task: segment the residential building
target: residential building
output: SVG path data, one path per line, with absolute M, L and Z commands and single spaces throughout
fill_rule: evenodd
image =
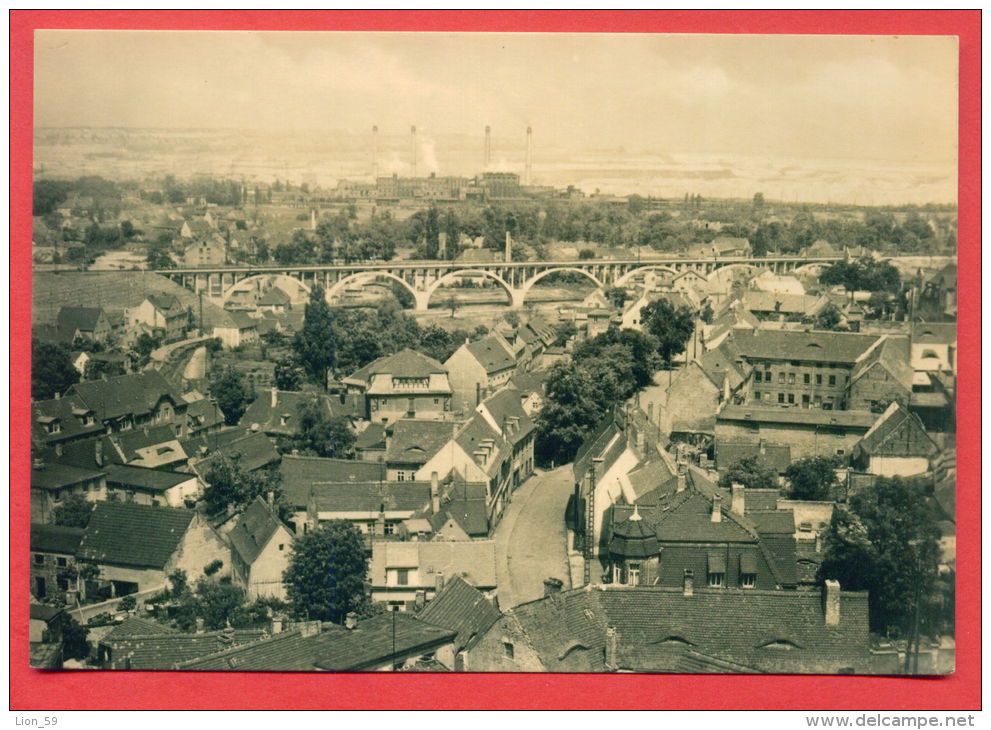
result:
M 214 465 L 224 458 L 233 461 L 245 472 L 253 472 L 277 466 L 282 458 L 272 440 L 263 433 L 234 428 L 207 435 L 198 435 L 181 442 L 183 447 L 190 455 L 189 467 L 203 479 L 208 474 Z
M 71 386 L 65 395 L 71 396 L 70 402 L 79 406 L 73 409 L 73 416 L 80 420 L 81 429 L 86 429 L 86 435 L 102 430 L 108 433 L 118 433 L 145 426 L 170 425 L 181 426 L 185 415 L 187 404 L 176 389 L 156 370 L 148 370 L 143 372 L 111 377 L 102 380 L 84 381 Z M 103 429 L 94 429 L 89 417 L 97 424 L 101 424 Z M 50 423 L 47 427 L 48 435 L 53 435 Z
M 453 393 L 452 402 L 453 409 L 458 412 L 467 412 L 474 408 L 487 395 L 507 383 L 516 370 L 516 359 L 511 346 L 497 333 L 475 341 L 463 344 L 445 361 L 444 366 L 449 374 L 449 379 Z
M 438 661 L 456 671 L 465 671 L 465 657 L 485 634 L 501 617 L 498 606 L 481 591 L 458 575 L 445 581 L 443 589 L 421 609 L 416 614 L 417 618 L 430 624 L 457 632 L 450 650 L 454 656 L 439 656 Z
M 908 405 L 913 391 L 913 373 L 909 360 L 909 344 L 907 338 L 901 337 L 883 336 L 882 340 L 858 359 L 851 374 L 846 399 L 847 407 L 853 410 L 867 410 L 877 413 L 882 412 L 889 403 L 896 402 Z
M 311 496 L 315 487 L 323 484 L 366 483 L 379 483 L 385 481 L 385 464 L 355 460 L 289 455 L 284 455 L 279 464 L 279 469 L 284 497 L 294 510 L 294 517 L 288 522 L 298 536 L 307 530 Z M 372 509 L 378 510 L 379 505 L 375 504 Z
M 489 425 L 510 445 L 511 451 L 507 456 L 511 461 L 511 479 L 509 488 L 515 490 L 534 473 L 534 446 L 536 426 L 522 406 L 523 394 L 514 388 L 506 386 L 487 398 L 475 410 L 484 417 Z
M 56 329 L 59 341 L 71 344 L 75 339 L 80 338 L 100 342 L 104 341 L 111 333 L 111 326 L 108 317 L 102 308 L 98 307 L 64 306 L 59 309 L 56 322 Z
M 284 602 L 287 597 L 283 581 L 283 574 L 288 567 L 294 539 L 293 533 L 279 519 L 272 506 L 261 497 L 257 497 L 238 518 L 227 536 L 231 544 L 232 566 L 234 580 L 244 588 L 249 601 L 261 598 L 275 598 Z
M 259 320 L 242 311 L 225 312 L 226 320 L 223 324 L 215 325 L 213 329 L 213 337 L 220 339 L 225 347 L 233 349 L 257 342 L 259 338 L 258 325 Z
M 163 333 L 166 343 L 182 339 L 190 322 L 189 312 L 174 295 L 154 294 L 147 296 L 140 304 L 124 311 L 128 327 L 135 327 L 142 326 Z
M 405 481 L 415 479 L 417 474 L 443 447 L 449 443 L 456 433 L 457 425 L 444 421 L 412 419 L 399 419 L 386 428 L 386 449 L 385 454 L 386 478 L 390 481 Z
M 884 477 L 917 475 L 929 471 L 931 461 L 939 451 L 939 447 L 926 432 L 921 420 L 904 406 L 896 401 L 891 403 L 885 411 L 853 449 L 852 462 L 855 467 L 869 473 Z
M 417 594 L 422 592 L 421 600 L 429 600 L 443 589 L 445 581 L 459 576 L 491 598 L 497 588 L 496 549 L 494 540 L 473 540 L 462 542 L 446 541 L 384 542 L 373 542 L 369 574 L 373 601 L 381 601 L 405 611 L 413 608 L 418 600 Z
M 196 660 L 202 657 L 263 640 L 268 634 L 262 629 L 228 629 L 190 633 L 181 633 L 160 624 L 148 626 L 155 622 L 143 621 L 143 625 L 127 625 L 136 620 L 132 617 L 117 627 L 99 642 L 97 652 L 102 668 L 107 670 L 162 671 L 174 669 L 177 664 Z
M 61 600 L 70 605 L 74 604 L 74 598 L 78 591 L 78 579 L 75 569 L 76 554 L 84 531 L 83 528 L 37 523 L 32 523 L 30 530 L 30 585 L 31 595 L 37 600 Z
M 227 263 L 226 241 L 216 236 L 212 236 L 191 242 L 187 245 L 183 254 L 183 265 L 190 268 L 219 266 Z
M 415 514 L 430 507 L 433 490 L 440 488 L 429 482 L 418 481 L 388 482 L 329 481 L 315 484 L 310 489 L 305 532 L 331 521 L 342 520 L 350 523 L 366 536 L 368 542 L 399 539 L 401 524 Z
M 105 468 L 108 498 L 150 506 L 191 507 L 202 492 L 201 484 L 196 474 L 172 472 L 140 466 L 108 464 Z
M 343 380 L 349 395 L 366 395 L 367 403 L 366 420 L 391 423 L 400 418 L 422 418 L 438 420 L 449 420 L 453 417 L 452 408 L 453 393 L 446 368 L 434 359 L 410 349 L 405 349 L 395 354 L 380 358 L 362 368 Z
M 86 439 L 105 432 L 106 426 L 98 420 L 96 412 L 77 395 L 67 395 L 41 401 L 32 401 L 32 443 L 41 446 L 53 446 Z
M 290 296 L 281 288 L 277 286 L 272 286 L 263 294 L 257 299 L 256 306 L 258 310 L 282 314 L 293 308 Z
M 365 399 L 361 396 L 339 395 L 333 396 L 310 392 L 282 391 L 272 387 L 269 391 L 259 393 L 255 400 L 249 405 L 241 419 L 241 424 L 255 431 L 259 431 L 272 438 L 290 438 L 300 434 L 301 414 L 302 409 L 315 404 L 320 414 L 329 421 L 340 416 L 355 420 L 361 417 Z
M 83 495 L 90 501 L 106 499 L 106 471 L 89 469 L 57 463 L 50 463 L 40 459 L 35 459 L 32 464 L 31 477 L 31 516 L 33 521 L 43 523 L 53 522 L 55 509 L 70 495 Z
M 914 371 L 956 373 L 957 361 L 957 330 L 955 322 L 945 323 L 912 323 L 911 344 L 911 364 Z

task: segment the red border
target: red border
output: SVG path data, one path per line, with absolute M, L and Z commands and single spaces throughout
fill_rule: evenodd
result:
M 43 673 L 28 669 L 27 604 L 23 599 L 28 566 L 29 393 L 30 283 L 33 31 L 38 28 L 104 28 L 113 29 L 629 32 L 957 35 L 960 43 L 959 340 L 968 343 L 965 357 L 959 358 L 958 467 L 962 488 L 958 496 L 958 572 L 964 576 L 980 576 L 980 11 L 291 11 L 10 11 L 11 71 L 11 344 L 11 628 L 10 709 L 475 709 L 652 709 L 956 710 L 980 708 L 980 581 L 964 580 L 958 584 L 957 674 L 938 679 L 807 677 L 580 675 L 280 675 L 275 693 L 272 675 L 113 673 Z

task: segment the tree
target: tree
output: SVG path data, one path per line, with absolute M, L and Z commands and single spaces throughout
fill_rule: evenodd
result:
M 555 328 L 555 338 L 554 345 L 559 346 L 565 346 L 577 333 L 577 328 L 573 321 L 568 320 L 559 323 Z
M 832 303 L 827 303 L 815 318 L 815 328 L 822 330 L 836 330 L 843 329 L 842 322 L 842 315 L 838 308 Z
M 210 391 L 212 396 L 216 399 L 217 405 L 224 414 L 226 425 L 231 426 L 236 425 L 246 410 L 248 399 L 248 394 L 241 377 L 232 366 L 228 366 L 216 380 L 211 384 Z
M 63 394 L 74 384 L 80 381 L 80 373 L 73 367 L 69 349 L 65 345 L 44 343 L 38 340 L 32 340 L 32 398 L 36 400 L 45 400 L 53 398 L 57 394 Z
M 117 604 L 118 611 L 127 612 L 134 610 L 136 608 L 137 604 L 136 598 L 132 595 L 126 595 Z
M 81 494 L 72 494 L 61 500 L 63 501 L 53 509 L 53 523 L 62 526 L 83 528 L 87 526 L 95 504 L 89 501 Z
M 326 620 L 341 623 L 349 612 L 362 610 L 368 603 L 364 584 L 368 568 L 364 539 L 356 527 L 345 521 L 333 521 L 296 539 L 289 558 L 289 564 L 283 576 L 286 592 L 295 614 L 313 620 Z
M 564 463 L 572 460 L 581 444 L 595 428 L 606 410 L 620 399 L 620 387 L 615 373 L 610 371 L 602 360 L 591 359 L 586 364 L 578 364 L 574 361 L 557 363 L 551 368 L 547 379 L 545 403 L 537 418 L 537 432 L 535 442 L 536 458 L 542 463 Z
M 62 640 L 62 659 L 85 659 L 89 656 L 91 648 L 88 642 L 89 629 L 81 625 L 67 612 L 62 612 L 58 617 L 58 627 Z
M 244 507 L 258 497 L 267 498 L 268 493 L 272 491 L 279 519 L 288 520 L 292 511 L 286 504 L 282 493 L 280 473 L 275 469 L 246 472 L 237 460 L 221 455 L 213 461 L 203 480 L 208 484 L 204 494 L 204 502 L 209 513 L 214 514 L 224 511 L 230 506 L 236 508 Z
M 596 252 L 592 249 L 584 248 L 579 251 L 578 256 L 579 260 L 590 260 L 596 258 Z
M 641 320 L 645 331 L 656 337 L 658 351 L 665 365 L 669 368 L 674 357 L 683 352 L 694 330 L 694 315 L 688 307 L 683 306 L 675 307 L 664 299 L 657 299 L 646 304 L 641 312 Z
M 503 318 L 511 327 L 516 328 L 520 326 L 520 317 L 518 313 L 514 311 L 510 310 L 504 314 Z
M 311 290 L 309 300 L 305 306 L 303 327 L 297 334 L 294 341 L 294 348 L 304 369 L 321 388 L 326 389 L 329 371 L 335 365 L 335 353 L 334 316 L 326 300 L 324 289 L 318 284 Z
M 350 427 L 348 419 L 343 416 L 328 418 L 327 414 L 319 400 L 314 398 L 301 404 L 299 410 L 300 422 L 298 434 L 293 438 L 294 446 L 304 453 L 324 457 L 348 458 L 352 453 L 356 437 Z
M 604 292 L 605 297 L 617 308 L 622 308 L 630 295 L 628 290 L 623 287 L 609 287 Z
M 723 473 L 719 483 L 721 487 L 728 488 L 734 483 L 738 483 L 749 489 L 777 489 L 776 472 L 757 454 L 740 460 L 734 464 Z
M 872 631 L 905 636 L 911 631 L 918 606 L 920 632 L 931 635 L 937 630 L 938 600 L 939 531 L 929 504 L 924 484 L 918 480 L 878 477 L 872 486 L 864 488 L 850 498 L 848 509 L 838 505 L 825 538 L 825 554 L 819 572 L 820 579 L 837 579 L 845 590 L 869 590 L 870 623 Z
M 196 584 L 194 609 L 197 616 L 203 619 L 205 628 L 212 630 L 222 629 L 226 627 L 232 615 L 240 609 L 244 602 L 245 595 L 242 588 L 231 583 L 229 579 L 222 579 L 215 581 L 207 577 L 201 577 Z
M 790 498 L 800 500 L 831 500 L 832 490 L 836 483 L 836 477 L 835 470 L 838 465 L 838 460 L 833 457 L 814 456 L 793 461 L 784 473 L 785 478 L 789 483 L 790 489 L 789 494 Z
M 450 315 L 453 319 L 458 307 L 458 302 L 456 296 L 452 294 L 444 298 L 442 302 L 442 306 L 450 311 L 451 315 Z
M 301 390 L 305 374 L 298 360 L 293 355 L 288 355 L 277 362 L 274 369 L 274 380 L 276 388 L 283 391 L 297 391 Z

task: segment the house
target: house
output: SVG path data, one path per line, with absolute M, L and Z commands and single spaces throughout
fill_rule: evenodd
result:
M 424 465 L 434 457 L 454 436 L 457 427 L 451 422 L 414 419 L 399 419 L 386 428 L 386 449 L 385 453 L 386 477 L 389 481 L 400 481 L 413 480 Z
M 911 344 L 911 364 L 914 371 L 956 373 L 957 361 L 957 334 L 956 323 L 926 323 L 912 323 Z
M 98 502 L 95 507 L 79 544 L 76 561 L 97 565 L 101 574 L 97 581 L 87 581 L 85 594 L 92 597 L 93 592 L 111 597 L 159 589 L 165 585 L 167 575 L 177 569 L 184 569 L 192 582 L 201 575 L 203 568 L 216 558 L 229 565 L 231 555 L 220 539 L 194 510 L 155 507 L 126 502 Z
M 294 538 L 293 532 L 281 522 L 270 504 L 259 496 L 239 517 L 227 536 L 231 544 L 233 576 L 236 582 L 244 588 L 249 601 L 261 598 L 275 598 L 282 601 L 287 599 L 282 577 L 288 566 Z
M 430 506 L 418 511 L 402 523 L 398 532 L 403 539 L 412 540 L 463 541 L 490 538 L 490 527 L 487 494 L 489 486 L 485 483 L 471 483 L 453 478 L 438 491 L 438 499 L 434 499 L 432 492 Z
M 122 459 L 121 463 L 153 469 L 168 469 L 176 471 L 184 468 L 188 462 L 188 456 L 180 444 L 175 427 L 164 424 L 157 426 L 146 426 L 142 428 L 111 435 L 109 439 Z M 115 457 L 108 460 L 114 461 Z
M 135 620 L 131 618 L 117 627 L 99 642 L 97 652 L 102 668 L 107 670 L 162 671 L 173 669 L 177 664 L 191 661 L 229 649 L 257 642 L 265 638 L 268 633 L 259 629 L 228 629 L 190 633 L 177 632 L 162 625 L 148 625 L 154 622 L 143 621 L 143 625 L 127 625 Z
M 354 450 L 357 458 L 364 461 L 381 462 L 385 460 L 387 446 L 386 425 L 379 423 L 370 423 L 361 431 L 357 434 L 354 446 Z
M 694 257 L 705 258 L 746 257 L 751 255 L 751 246 L 748 239 L 739 237 L 718 236 L 709 243 L 698 244 L 689 249 L 689 255 Z
M 83 532 L 83 528 L 37 523 L 32 523 L 30 530 L 30 585 L 31 595 L 37 600 L 46 600 L 59 599 L 70 605 L 74 603 L 73 593 L 77 591 L 78 578 L 75 572 L 75 558 Z
M 342 520 L 350 523 L 366 536 L 367 541 L 399 539 L 401 523 L 430 506 L 433 493 L 439 494 L 440 485 L 436 482 L 411 481 L 397 482 L 383 482 L 327 481 L 311 485 L 304 532 L 314 529 L 330 521 Z
M 752 288 L 771 294 L 782 294 L 792 296 L 804 296 L 806 292 L 805 287 L 797 277 L 788 275 L 780 275 L 766 269 L 749 281 Z
M 829 303 L 829 299 L 824 296 L 773 292 L 764 290 L 744 289 L 730 296 L 729 303 L 738 301 L 740 306 L 750 312 L 760 320 L 780 320 L 797 321 L 818 315 Z
M 272 286 L 257 300 L 256 305 L 257 309 L 261 311 L 266 311 L 280 314 L 284 313 L 292 308 L 292 304 L 290 296 L 281 288 L 277 286 Z
M 106 426 L 98 420 L 96 412 L 77 395 L 66 395 L 52 399 L 32 402 L 32 443 L 41 446 L 52 446 L 86 439 L 105 432 Z
M 105 340 L 111 333 L 111 328 L 109 320 L 103 309 L 98 307 L 62 306 L 59 310 L 56 321 L 56 329 L 60 342 L 71 343 L 77 338 L 81 338 L 99 342 Z
M 790 445 L 793 460 L 813 456 L 848 456 L 854 447 L 878 419 L 878 415 L 867 411 L 828 411 L 817 409 L 786 408 L 747 404 L 725 406 L 717 416 L 715 431 L 716 450 L 722 442 L 776 443 Z
M 784 591 L 695 587 L 689 571 L 681 588 L 610 586 L 584 587 L 547 596 L 508 610 L 467 653 L 464 660 L 467 671 L 583 672 L 746 673 L 773 673 L 866 674 L 897 671 L 897 655 L 872 654 L 869 638 L 867 592 L 843 592 L 835 581 L 828 581 L 821 591 Z
M 690 296 L 681 291 L 660 292 L 654 291 L 646 291 L 637 299 L 627 304 L 621 316 L 621 328 L 643 331 L 642 310 L 650 303 L 659 299 L 663 299 L 676 309 L 683 307 L 688 309 L 694 313 L 697 309 L 697 302 L 693 301 Z
M 41 669 L 62 669 L 62 651 L 63 647 L 61 621 L 65 613 L 63 608 L 51 605 L 35 603 L 31 602 L 29 612 L 29 664 L 32 668 Z
M 142 326 L 163 333 L 167 342 L 181 339 L 190 323 L 189 313 L 174 295 L 160 294 L 153 294 L 147 296 L 142 302 L 135 307 L 124 310 L 128 328 Z
M 191 242 L 187 245 L 183 254 L 183 265 L 190 268 L 219 266 L 227 263 L 226 241 L 215 236 L 210 237 Z
M 557 333 L 554 327 L 538 318 L 532 318 L 529 322 L 519 327 L 516 331 L 513 345 L 517 360 L 517 368 L 522 370 L 537 369 L 541 366 L 542 356 L 547 348 L 552 347 L 557 339 Z
M 375 671 L 405 671 L 416 667 L 424 657 L 449 656 L 456 632 L 429 624 L 409 614 L 390 613 L 359 621 L 349 622 L 350 629 L 327 623 L 311 622 L 261 640 L 228 649 L 197 659 L 176 664 L 173 668 L 185 671 L 332 671 L 336 672 Z M 440 670 L 450 669 L 441 665 Z
M 295 512 L 291 523 L 297 535 L 303 534 L 307 528 L 311 494 L 317 485 L 332 483 L 378 483 L 386 480 L 384 464 L 364 461 L 306 456 L 284 455 L 279 464 L 279 470 L 284 496 Z
M 315 406 L 323 417 L 328 420 L 341 416 L 353 418 L 360 417 L 360 409 L 364 404 L 362 398 L 354 396 L 330 396 L 321 394 L 291 391 L 281 391 L 272 387 L 267 393 L 263 392 L 249 405 L 241 419 L 241 423 L 272 438 L 290 438 L 300 434 L 302 408 Z
M 213 433 L 223 428 L 225 421 L 223 413 L 213 399 L 200 396 L 196 393 L 187 393 L 182 396 L 187 403 L 186 414 L 186 421 L 184 432 L 191 437 Z
M 913 389 L 913 373 L 909 360 L 909 344 L 906 338 L 900 337 L 882 336 L 881 340 L 873 347 L 857 359 L 851 375 L 846 398 L 847 407 L 854 410 L 868 410 L 878 413 L 884 410 L 887 404 L 897 402 L 908 405 Z
M 721 474 L 744 459 L 757 458 L 772 469 L 780 478 L 792 463 L 791 447 L 787 444 L 760 442 L 755 443 L 747 441 L 737 442 L 726 440 L 721 440 L 714 443 L 715 467 Z
M 533 417 L 543 408 L 547 371 L 530 371 L 528 372 L 517 372 L 510 378 L 509 385 L 520 393 L 521 406 L 526 414 Z
M 451 420 L 453 393 L 447 369 L 436 360 L 411 349 L 405 349 L 397 353 L 377 359 L 343 379 L 348 394 L 366 396 L 367 402 L 366 420 L 391 423 L 400 418 L 422 418 L 438 420 Z
M 444 366 L 449 374 L 449 379 L 453 393 L 452 406 L 455 411 L 464 412 L 471 410 L 489 393 L 506 384 L 516 371 L 516 358 L 511 346 L 499 334 L 493 334 L 476 341 L 463 344 L 445 361 Z
M 497 588 L 496 549 L 494 540 L 474 540 L 465 542 L 443 541 L 398 542 L 382 541 L 373 542 L 369 573 L 373 601 L 381 601 L 405 611 L 410 609 L 418 602 L 417 594 L 422 592 L 421 600 L 430 600 L 444 588 L 444 581 L 460 576 L 490 598 Z
M 719 346 L 737 330 L 750 331 L 752 332 L 760 328 L 761 322 L 751 313 L 743 307 L 737 299 L 726 308 L 709 324 L 704 326 L 702 334 L 704 349 L 713 349 Z
M 509 488 L 515 490 L 534 473 L 534 446 L 536 426 L 522 405 L 523 396 L 521 392 L 511 387 L 506 387 L 489 396 L 475 410 L 484 417 L 488 423 L 509 445 L 511 449 L 507 456 L 511 461 L 510 469 L 511 473 Z
M 108 464 L 105 468 L 108 499 L 119 498 L 126 502 L 154 506 L 182 507 L 192 505 L 201 493 L 201 483 L 195 474 L 172 472 L 139 466 L 112 464 Z
M 475 645 L 501 617 L 498 606 L 481 591 L 458 575 L 445 581 L 443 589 L 421 609 L 415 614 L 419 619 L 433 625 L 457 632 L 452 647 L 454 657 L 438 657 L 441 663 L 457 671 L 465 671 L 464 661 L 466 653 L 471 651 Z
M 955 262 L 946 265 L 926 281 L 923 290 L 923 297 L 936 303 L 936 309 L 944 316 L 956 319 L 957 313 L 957 266 Z
M 78 415 L 85 429 L 90 415 L 108 433 L 117 433 L 144 426 L 169 424 L 182 425 L 187 405 L 179 393 L 161 374 L 153 369 L 143 372 L 111 377 L 102 380 L 84 381 L 71 386 L 65 395 L 74 396 L 71 402 L 79 404 Z
M 899 402 L 893 401 L 878 420 L 854 447 L 852 455 L 852 463 L 856 468 L 884 477 L 917 475 L 929 471 L 931 459 L 939 452 L 939 448 L 926 432 L 920 419 Z
M 193 471 L 203 479 L 209 473 L 215 464 L 224 459 L 236 462 L 243 471 L 250 473 L 279 465 L 281 456 L 270 438 L 263 433 L 257 432 L 250 432 L 244 429 L 228 429 L 228 430 L 206 435 L 199 435 L 181 442 L 184 449 L 191 455 L 189 464 Z
M 83 468 L 57 463 L 51 463 L 38 458 L 32 462 L 31 477 L 31 511 L 32 521 L 46 523 L 53 521 L 56 508 L 70 495 L 84 495 L 89 502 L 106 498 L 106 471 Z
M 214 325 L 212 336 L 220 339 L 225 347 L 232 349 L 244 346 L 258 341 L 259 336 L 257 319 L 242 311 L 225 312 L 226 320 L 223 324 Z

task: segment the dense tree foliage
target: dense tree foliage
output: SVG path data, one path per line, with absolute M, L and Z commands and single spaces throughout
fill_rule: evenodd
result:
M 245 411 L 249 400 L 249 395 L 242 378 L 231 365 L 220 372 L 210 384 L 210 392 L 224 416 L 226 425 L 231 426 L 235 425 L 239 422 Z
M 32 389 L 31 394 L 33 399 L 38 400 L 52 399 L 56 394 L 65 393 L 68 388 L 80 381 L 80 375 L 73 365 L 69 348 L 63 344 L 50 344 L 34 339 L 32 343 Z
M 939 552 L 938 542 L 939 533 L 923 484 L 917 480 L 878 477 L 873 484 L 852 496 L 847 507 L 838 504 L 825 539 L 825 555 L 819 571 L 820 579 L 837 579 L 845 590 L 869 590 L 870 622 L 873 631 L 904 635 L 911 631 L 918 603 L 921 632 L 931 635 L 940 629 L 941 612 L 938 570 Z
M 296 615 L 310 619 L 326 620 L 341 623 L 349 612 L 366 610 L 368 599 L 365 590 L 365 580 L 368 568 L 364 538 L 355 526 L 345 521 L 333 521 L 296 539 L 283 578 L 289 600 Z
M 53 523 L 62 526 L 83 528 L 87 526 L 95 504 L 87 500 L 84 494 L 71 494 L 63 499 L 53 510 Z
M 827 286 L 842 285 L 849 291 L 883 291 L 897 293 L 900 288 L 901 281 L 899 271 L 889 262 L 867 258 L 856 261 L 839 261 L 823 271 L 819 278 L 820 283 Z
M 291 440 L 292 447 L 304 454 L 325 457 L 348 458 L 353 455 L 355 435 L 350 426 L 349 420 L 345 416 L 329 417 L 318 399 L 314 398 L 301 404 L 299 410 L 299 431 Z
M 738 483 L 749 489 L 777 489 L 777 476 L 774 470 L 758 454 L 740 460 L 733 464 L 721 474 L 719 484 L 726 489 L 734 483 Z
M 657 350 L 666 367 L 670 367 L 673 358 L 683 352 L 694 330 L 694 313 L 688 307 L 682 306 L 675 307 L 664 299 L 657 299 L 646 304 L 641 311 L 640 318 L 645 331 L 651 334 L 657 341 Z
M 305 373 L 297 358 L 293 355 L 289 355 L 276 362 L 274 370 L 274 382 L 277 389 L 284 391 L 298 391 L 302 389 L 303 382 L 305 378 Z
M 326 300 L 324 289 L 317 284 L 311 291 L 309 299 L 305 306 L 303 326 L 294 339 L 294 349 L 303 368 L 315 383 L 325 390 L 328 380 L 328 373 L 336 361 L 336 346 L 337 338 L 334 328 L 334 316 Z
M 803 500 L 827 500 L 832 498 L 832 489 L 836 484 L 836 475 L 835 471 L 839 464 L 837 459 L 833 457 L 813 456 L 800 459 L 791 463 L 784 473 L 785 478 L 789 484 L 789 495 L 792 499 Z
M 272 493 L 276 511 L 280 519 L 287 520 L 291 517 L 292 509 L 286 502 L 282 491 L 281 476 L 278 470 L 269 468 L 250 472 L 243 469 L 238 461 L 221 455 L 212 462 L 204 477 L 207 486 L 204 493 L 204 503 L 209 513 L 214 514 L 222 512 L 230 506 L 239 510 L 258 498 L 268 499 L 268 493 Z

